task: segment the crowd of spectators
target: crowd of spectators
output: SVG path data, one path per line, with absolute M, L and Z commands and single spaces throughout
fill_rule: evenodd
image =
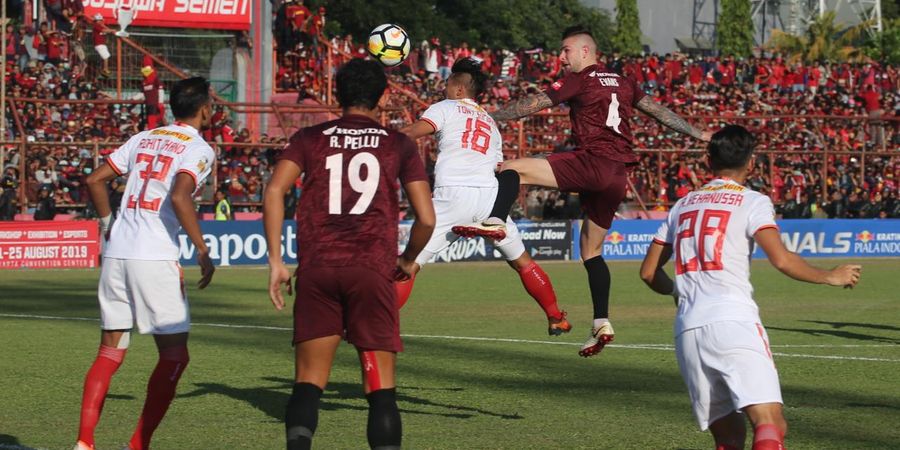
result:
M 761 150 L 751 186 L 772 197 L 785 217 L 900 217 L 897 183 L 900 173 L 900 76 L 899 68 L 870 61 L 857 63 L 791 62 L 777 54 L 746 59 L 729 57 L 693 57 L 677 54 L 625 57 L 613 54 L 599 57 L 606 68 L 635 78 L 646 94 L 700 126 L 714 129 L 728 122 L 740 123 L 757 133 Z M 434 38 L 416 45 L 406 63 L 389 72 L 390 79 L 407 94 L 391 96 L 391 102 L 402 111 L 420 112 L 427 105 L 443 99 L 444 82 L 456 58 L 477 57 L 494 82 L 481 100 L 489 110 L 527 94 L 545 89 L 561 74 L 558 53 L 541 49 L 519 50 L 471 49 L 465 41 L 454 47 Z M 632 171 L 630 201 L 640 200 L 651 209 L 665 210 L 670 204 L 705 183 L 711 177 L 701 153 L 685 151 L 700 148 L 700 143 L 668 129 L 640 114 L 633 119 L 634 145 L 641 155 L 641 163 Z M 500 125 L 508 158 L 523 153 L 566 151 L 574 149 L 568 117 L 564 109 Z M 559 218 L 577 215 L 577 208 L 566 207 L 578 197 L 534 189 L 526 198 L 525 216 Z M 346 38 L 334 40 L 343 58 L 364 56 L 364 49 Z M 433 141 L 419 142 L 433 161 Z M 399 117 L 391 123 L 399 124 L 410 117 Z M 519 125 L 524 136 L 520 147 Z
M 680 54 L 628 57 L 601 55 L 602 65 L 635 78 L 647 94 L 699 125 L 714 128 L 731 121 L 750 127 L 759 138 L 761 150 L 750 186 L 771 196 L 784 217 L 899 217 L 900 211 L 896 182 L 900 176 L 900 76 L 896 67 L 870 63 L 792 63 L 778 55 L 745 59 L 726 57 L 692 57 Z M 49 143 L 27 154 L 24 177 L 19 172 L 20 155 L 14 147 L 5 151 L 3 177 L 25 185 L 28 202 L 35 204 L 47 192 L 59 207 L 85 204 L 87 197 L 83 179 L 95 166 L 94 145 L 82 145 L 75 142 L 96 143 L 101 157 L 147 124 L 141 105 L 97 103 L 54 103 L 18 102 L 16 111 L 28 141 Z M 80 15 L 78 1 L 60 0 L 60 13 L 35 26 L 7 25 L 7 90 L 12 97 L 91 101 L 108 98 L 95 82 L 105 73 L 88 65 L 85 50 L 110 31 L 99 21 Z M 537 48 L 514 51 L 471 47 L 463 41 L 454 46 L 433 38 L 416 44 L 406 62 L 388 73 L 396 91 L 390 101 L 400 113 L 392 114 L 390 123 L 398 127 L 417 117 L 426 106 L 443 99 L 444 82 L 455 59 L 476 56 L 494 80 L 482 101 L 490 109 L 545 88 L 562 73 L 558 52 Z M 299 0 L 286 0 L 277 5 L 275 36 L 278 63 L 276 90 L 300 91 L 300 96 L 324 101 L 324 79 L 329 55 L 335 68 L 352 57 L 366 57 L 365 48 L 350 36 L 324 38 L 325 7 L 313 13 Z M 651 119 L 637 115 L 632 126 L 641 160 L 631 173 L 633 188 L 627 200 L 661 211 L 711 177 L 697 142 L 664 128 Z M 237 211 L 256 211 L 270 173 L 273 152 L 284 145 L 284 136 L 253 135 L 247 128 L 236 128 L 226 110 L 218 109 L 206 137 L 221 148 L 216 175 L 202 191 L 203 199 L 212 201 L 217 190 L 225 192 Z M 573 150 L 569 120 L 564 107 L 520 121 L 501 124 L 507 157 Z M 533 188 L 527 194 L 519 214 L 534 218 L 570 218 L 579 216 L 577 195 Z M 435 155 L 433 141 L 421 140 L 429 168 L 433 168 Z M 8 109 L 5 138 L 19 138 L 12 112 Z M 860 117 L 882 119 L 864 122 Z

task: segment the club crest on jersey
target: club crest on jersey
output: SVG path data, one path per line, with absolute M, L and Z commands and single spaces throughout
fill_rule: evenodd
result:
M 551 86 L 552 89 L 557 91 L 561 89 L 563 85 L 562 84 L 560 81 L 555 81 Z
M 199 161 L 197 165 L 198 172 L 202 173 L 206 168 L 208 164 L 208 161 L 205 159 L 203 159 Z

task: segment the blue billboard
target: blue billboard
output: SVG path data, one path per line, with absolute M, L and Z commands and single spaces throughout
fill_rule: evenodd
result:
M 783 242 L 788 249 L 804 257 L 900 257 L 900 220 L 895 219 L 881 220 L 818 219 L 777 220 Z M 657 220 L 615 220 L 603 244 L 604 258 L 610 260 L 642 260 L 661 222 Z M 579 241 L 581 221 L 573 221 L 573 259 L 580 259 Z M 764 254 L 758 247 L 753 258 L 765 258 Z
M 900 220 L 850 220 L 800 219 L 778 221 L 782 240 L 788 249 L 805 257 L 900 257 Z M 217 265 L 223 266 L 267 263 L 266 245 L 262 221 L 203 221 L 201 225 L 205 242 L 210 250 L 210 256 Z M 581 221 L 537 222 L 522 221 L 518 224 L 528 253 L 536 259 L 580 260 L 579 244 Z M 661 222 L 657 220 L 615 220 L 603 244 L 604 259 L 612 260 L 642 260 Z M 490 243 L 480 239 L 460 239 L 449 248 L 434 257 L 434 262 L 501 260 Z M 287 265 L 297 264 L 296 223 L 291 220 L 284 223 L 281 252 Z M 196 252 L 188 237 L 183 232 L 179 234 L 180 258 L 182 265 L 195 265 Z M 400 223 L 397 251 L 402 251 L 408 238 L 410 223 Z M 764 258 L 762 251 L 757 249 L 754 258 Z

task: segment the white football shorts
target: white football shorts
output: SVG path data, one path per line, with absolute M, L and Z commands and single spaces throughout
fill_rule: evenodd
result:
M 94 47 L 97 52 L 101 58 L 101 59 L 106 60 L 110 58 L 111 54 L 106 44 L 100 44 L 102 45 L 97 45 Z
M 436 188 L 433 193 L 433 201 L 436 217 L 436 225 L 431 238 L 415 261 L 422 267 L 434 256 L 448 247 L 460 237 L 450 230 L 454 225 L 463 225 L 484 220 L 489 216 L 498 191 L 497 187 L 472 187 L 449 186 Z M 496 244 L 497 250 L 509 261 L 519 258 L 525 251 L 525 247 L 515 224 L 511 219 L 507 218 L 505 239 Z
M 103 258 L 98 293 L 101 315 L 101 330 L 130 330 L 136 325 L 140 334 L 174 334 L 188 332 L 190 328 L 189 308 L 184 286 L 182 269 L 177 261 L 134 260 Z
M 682 376 L 687 386 L 695 415 L 701 430 L 707 430 L 711 423 L 749 405 L 768 403 L 783 403 L 780 388 L 778 374 L 769 347 L 767 333 L 761 324 L 749 322 L 723 321 L 687 330 L 676 337 L 676 355 Z

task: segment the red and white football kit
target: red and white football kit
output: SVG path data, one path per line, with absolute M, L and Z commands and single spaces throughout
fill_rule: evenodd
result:
M 698 190 L 690 193 L 676 204 L 654 238 L 658 244 L 672 245 L 679 302 L 674 328 L 678 363 L 690 394 L 696 419 L 703 430 L 718 419 L 749 405 L 765 403 L 782 403 L 778 376 L 769 346 L 767 334 L 761 323 L 750 280 L 750 261 L 754 248 L 754 236 L 760 229 L 776 228 L 774 209 L 770 198 L 727 179 L 715 179 Z
M 111 228 L 109 242 L 103 253 L 104 260 L 98 289 L 101 311 L 101 328 L 105 330 L 130 329 L 136 323 L 139 333 L 168 334 L 187 332 L 190 327 L 188 304 L 183 287 L 183 279 L 179 263 L 179 249 L 177 234 L 181 227 L 172 205 L 169 194 L 178 173 L 188 173 L 199 187 L 210 173 L 216 158 L 215 153 L 195 129 L 189 125 L 178 123 L 172 125 L 138 133 L 109 156 L 106 162 L 118 174 L 128 176 L 118 215 Z

